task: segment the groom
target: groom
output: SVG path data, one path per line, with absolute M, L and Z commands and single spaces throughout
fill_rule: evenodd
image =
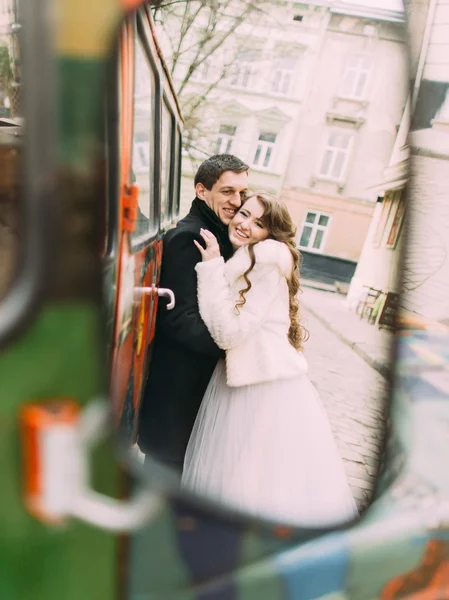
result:
M 224 352 L 217 347 L 199 314 L 195 265 L 201 260 L 201 256 L 194 244 L 194 240 L 201 242 L 200 228 L 208 229 L 217 237 L 223 257 L 227 260 L 233 255 L 226 228 L 240 207 L 247 190 L 249 167 L 234 155 L 223 154 L 210 157 L 200 165 L 194 180 L 196 196 L 189 212 L 164 238 L 160 288 L 170 288 L 174 293 L 176 304 L 173 310 L 167 312 L 165 300 L 159 300 L 156 332 L 152 359 L 141 408 L 138 441 L 141 451 L 165 463 L 181 473 L 185 452 L 197 413 L 208 384 L 218 360 L 224 357 Z

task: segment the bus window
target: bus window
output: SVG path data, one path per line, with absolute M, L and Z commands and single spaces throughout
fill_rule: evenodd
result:
M 172 186 L 173 190 L 171 196 L 171 209 L 172 221 L 175 222 L 179 216 L 179 205 L 180 177 L 181 156 L 180 152 L 181 148 L 181 134 L 179 128 L 176 126 L 173 137 L 173 181 Z
M 154 160 L 154 149 L 155 131 L 154 126 L 156 115 L 155 105 L 156 101 L 156 82 L 154 73 L 148 60 L 139 38 L 136 38 L 135 51 L 135 80 L 133 145 L 131 181 L 139 187 L 139 206 L 135 229 L 132 235 L 132 242 L 155 232 L 155 205 L 154 182 L 152 177 Z
M 172 192 L 170 184 L 172 165 L 173 147 L 172 149 L 173 129 L 173 116 L 165 100 L 162 105 L 162 142 L 161 155 L 162 159 L 161 170 L 161 224 L 168 223 L 171 217 L 170 213 L 171 197 Z

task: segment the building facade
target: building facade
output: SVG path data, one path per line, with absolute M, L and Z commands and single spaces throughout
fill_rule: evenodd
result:
M 407 311 L 432 320 L 449 324 L 449 210 L 447 202 L 449 195 L 449 97 L 449 4 L 438 0 L 424 2 L 413 0 L 408 6 L 413 74 L 412 89 L 395 146 L 389 170 L 385 173 L 382 200 L 374 216 L 361 258 L 348 295 L 349 304 L 355 306 L 364 286 L 374 287 L 385 292 L 401 292 L 401 306 Z M 411 177 L 404 192 L 408 154 Z M 379 277 L 378 264 L 383 264 L 383 277 Z M 388 244 L 395 239 L 395 245 Z
M 378 194 L 374 188 L 389 162 L 407 97 L 407 64 L 403 15 L 395 12 L 336 3 L 328 9 L 329 18 L 308 99 L 303 109 L 283 186 L 282 195 L 299 227 L 299 245 L 304 257 L 303 275 L 330 283 L 351 281 L 363 247 L 375 209 Z

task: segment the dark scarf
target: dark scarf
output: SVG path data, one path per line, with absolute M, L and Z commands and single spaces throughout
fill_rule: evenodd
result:
M 207 224 L 207 226 L 210 230 L 217 238 L 223 257 L 227 260 L 233 255 L 233 249 L 228 236 L 228 226 L 222 223 L 218 216 L 215 213 L 206 203 L 197 197 L 192 201 L 191 212 L 193 214 L 199 214 Z

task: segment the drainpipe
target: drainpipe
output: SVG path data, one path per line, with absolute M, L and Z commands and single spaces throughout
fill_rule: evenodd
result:
M 416 107 L 417 100 L 423 76 L 430 40 L 431 30 L 433 24 L 437 2 L 439 0 L 430 0 L 429 5 L 421 49 L 412 94 L 412 100 L 411 113 L 413 114 Z

